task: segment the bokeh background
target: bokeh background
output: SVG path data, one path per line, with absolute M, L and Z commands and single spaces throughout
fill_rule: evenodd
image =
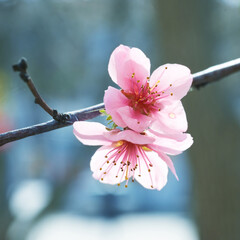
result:
M 167 186 L 160 192 L 147 190 L 136 183 L 130 184 L 128 188 L 104 185 L 92 179 L 89 164 L 90 159 L 96 148 L 84 146 L 76 140 L 72 133 L 72 127 L 54 131 L 9 144 L 0 150 L 0 240 L 15 240 L 116 239 L 212 240 L 240 240 L 240 87 L 240 73 L 227 77 L 222 81 L 191 92 L 183 100 L 189 123 L 189 132 L 193 135 L 195 143 L 190 150 L 173 159 L 180 179 L 178 183 L 170 172 Z M 23 56 L 27 58 L 29 63 L 29 71 L 37 87 L 48 104 L 61 112 L 79 109 L 102 102 L 104 91 L 110 85 L 114 85 L 107 72 L 109 57 L 114 48 L 121 44 L 141 48 L 151 60 L 152 70 L 165 63 L 179 63 L 188 66 L 194 73 L 213 65 L 240 57 L 240 0 L 173 0 L 169 1 L 145 0 L 51 0 L 47 1 L 33 0 L 0 0 L 0 131 L 19 128 L 49 120 L 49 116 L 38 106 L 34 104 L 33 98 L 26 86 L 12 70 L 11 65 L 15 63 Z M 96 121 L 104 121 L 100 116 Z

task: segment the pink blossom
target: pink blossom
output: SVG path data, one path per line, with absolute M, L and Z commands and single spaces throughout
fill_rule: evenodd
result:
M 152 128 L 162 132 L 170 133 L 183 132 L 187 131 L 187 121 L 185 112 L 180 100 L 187 94 L 192 82 L 192 76 L 189 69 L 183 65 L 175 64 L 166 64 L 156 69 L 150 77 L 150 61 L 140 49 L 120 45 L 113 52 L 110 58 L 108 68 L 109 74 L 113 81 L 120 86 L 121 90 L 111 87 L 108 88 L 105 92 L 104 100 L 106 111 L 117 125 L 124 128 L 128 127 L 138 132 L 142 132 L 152 124 Z
M 193 142 L 192 138 L 189 134 L 183 133 L 164 135 L 151 130 L 140 133 L 128 129 L 124 130 L 115 129 L 110 131 L 106 130 L 105 126 L 99 123 L 79 121 L 73 124 L 75 137 L 85 145 L 103 145 L 95 153 L 92 157 L 90 164 L 91 169 L 93 172 L 93 177 L 101 182 L 109 184 L 119 184 L 126 180 L 125 187 L 128 186 L 129 179 L 132 178 L 132 182 L 137 181 L 146 188 L 161 190 L 167 182 L 168 166 L 174 174 L 178 180 L 178 178 L 172 161 L 166 154 L 177 155 L 191 146 Z

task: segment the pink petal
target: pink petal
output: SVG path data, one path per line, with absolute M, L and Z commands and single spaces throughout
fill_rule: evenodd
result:
M 121 87 L 122 89 L 127 90 L 131 90 L 132 86 L 132 81 L 140 80 L 142 84 L 146 82 L 150 74 L 150 61 L 140 49 L 134 48 L 130 48 L 126 46 L 122 45 L 121 45 L 115 49 L 111 55 L 108 67 L 109 74 L 113 81 Z M 134 72 L 135 76 L 133 77 L 132 78 Z
M 132 107 L 126 106 L 125 107 L 119 108 L 117 111 L 122 118 L 125 123 L 125 125 L 135 131 L 140 132 L 144 131 L 150 124 L 150 123 L 152 120 L 151 118 L 136 111 L 134 111 Z
M 111 144 L 111 141 L 105 138 L 103 134 L 105 132 L 107 132 L 105 126 L 99 123 L 95 122 L 76 121 L 73 125 L 73 132 L 77 139 L 81 142 L 86 145 L 107 145 Z
M 155 139 L 155 141 L 152 145 L 151 143 L 151 148 L 153 148 L 156 150 L 172 155 L 176 155 L 181 153 L 185 150 L 189 148 L 193 143 L 193 140 L 190 134 L 185 133 L 169 134 L 162 134 L 149 129 L 148 134 L 148 135 L 154 137 Z
M 176 173 L 176 171 L 173 163 L 170 157 L 169 157 L 165 154 L 161 152 L 157 151 L 156 151 L 161 159 L 164 161 L 165 161 L 165 162 L 172 172 L 178 181 L 179 181 L 179 179 Z
M 151 129 L 152 129 L 158 132 L 172 134 L 182 132 L 186 132 L 188 125 L 186 116 L 185 111 L 180 100 L 175 102 L 172 102 L 172 104 L 164 107 L 161 111 L 158 112 L 156 116 L 156 121 L 152 122 Z
M 130 130 L 125 130 L 123 131 L 113 131 L 105 132 L 104 135 L 105 138 L 111 140 L 109 141 L 116 142 L 122 140 L 124 140 L 135 144 L 144 145 L 152 143 L 155 141 L 155 138 L 147 135 L 143 135 L 140 133 Z
M 151 172 L 148 172 L 148 168 L 144 161 L 141 162 L 141 165 L 135 172 L 134 178 L 142 185 L 146 188 L 150 189 L 155 189 L 160 190 L 166 185 L 167 181 L 168 169 L 167 165 L 158 155 L 158 154 L 152 151 L 148 151 L 150 152 L 145 152 L 147 156 L 151 162 L 153 166 L 152 168 L 151 166 Z M 138 176 L 140 173 L 140 177 Z
M 192 76 L 189 69 L 186 67 L 182 65 L 176 64 L 166 64 L 162 66 L 161 66 L 154 71 L 151 76 L 150 81 L 150 86 L 154 86 L 160 79 L 160 81 L 157 85 L 159 86 L 155 89 L 160 92 L 164 91 L 163 97 L 168 95 L 168 98 L 175 100 L 179 100 L 185 96 L 188 92 L 191 86 L 192 82 Z
M 123 128 L 127 126 L 123 119 L 122 118 L 121 114 L 117 111 L 120 108 L 129 105 L 129 100 L 122 94 L 120 90 L 117 89 L 112 87 L 108 87 L 108 88 L 105 92 L 104 98 L 104 102 L 106 110 L 107 113 L 112 116 L 113 120 L 118 126 L 123 127 Z
M 91 169 L 93 172 L 93 177 L 103 183 L 112 184 L 116 184 L 125 181 L 125 177 L 121 177 L 120 173 L 121 175 L 121 170 L 119 175 L 120 162 L 122 161 L 122 157 L 117 161 L 116 165 L 110 164 L 112 163 L 107 164 L 106 161 L 108 160 L 104 157 L 114 148 L 111 146 L 102 146 L 102 147 L 98 149 L 92 157 L 90 164 Z M 133 175 L 130 173 L 129 178 Z M 106 172 L 106 174 L 103 173 Z M 102 168 L 101 170 L 99 169 Z

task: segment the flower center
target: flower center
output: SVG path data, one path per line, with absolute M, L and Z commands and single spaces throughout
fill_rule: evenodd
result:
M 157 85 L 157 83 L 152 87 L 149 86 L 149 83 L 146 83 L 144 87 L 144 85 L 140 86 L 141 85 L 137 82 L 133 82 L 133 87 L 131 92 L 126 92 L 123 90 L 121 90 L 122 94 L 124 94 L 130 101 L 131 99 L 130 105 L 134 110 L 139 112 L 140 113 L 148 116 L 150 114 L 160 110 L 159 106 L 158 101 L 163 93 L 159 93 L 156 89 Z
M 129 178 L 132 177 L 132 182 L 134 182 L 135 176 L 141 177 L 142 174 L 148 174 L 150 179 L 151 185 L 149 187 L 153 188 L 153 184 L 150 167 L 154 167 L 151 161 L 147 156 L 146 152 L 152 151 L 148 146 L 144 145 L 139 145 L 135 144 L 123 140 L 113 143 L 113 149 L 108 152 L 105 156 L 105 162 L 100 166 L 99 171 L 101 171 L 99 180 L 104 181 L 104 177 L 111 171 L 116 173 L 116 177 L 119 186 L 122 181 L 126 180 L 125 188 L 128 184 Z M 145 169 L 145 173 L 141 172 Z
M 135 76 L 135 72 L 134 74 L 133 72 L 131 82 L 132 86 L 130 91 L 127 91 L 121 90 L 122 94 L 130 100 L 130 106 L 136 111 L 147 116 L 151 114 L 161 110 L 161 105 L 159 102 L 160 99 L 170 96 L 173 96 L 173 93 L 168 91 L 172 86 L 172 84 L 168 84 L 170 85 L 163 91 L 159 91 L 158 89 L 158 85 L 160 82 L 160 80 L 156 81 L 154 85 L 150 87 L 149 84 L 149 77 L 147 77 L 147 82 L 143 85 L 140 80 L 137 80 Z M 167 69 L 167 67 L 166 66 L 159 78 L 160 79 L 162 76 Z

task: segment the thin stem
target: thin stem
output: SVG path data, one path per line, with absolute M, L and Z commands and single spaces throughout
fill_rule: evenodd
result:
M 27 64 L 27 60 L 24 58 L 22 58 L 17 64 L 13 65 L 13 70 L 20 73 L 19 74 L 19 75 L 23 81 L 27 84 L 30 90 L 35 98 L 35 103 L 40 105 L 49 115 L 53 117 L 53 109 L 48 106 L 47 104 L 42 98 L 38 92 L 30 76 L 27 71 L 28 66 Z
M 192 86 L 198 89 L 210 83 L 216 82 L 217 81 L 229 75 L 238 71 L 240 71 L 240 58 L 233 60 L 217 65 L 211 67 L 197 73 L 193 74 L 193 81 Z
M 46 132 L 61 128 L 72 125 L 75 121 L 84 121 L 99 116 L 100 114 L 99 110 L 104 109 L 104 105 L 102 102 L 101 104 L 95 105 L 88 108 L 83 109 L 75 111 L 64 113 L 69 116 L 69 120 L 64 122 L 60 122 L 53 119 L 49 121 L 39 124 L 19 129 L 0 134 L 0 146 L 1 146 L 7 143 L 22 139 L 31 136 L 40 134 Z
M 20 78 L 25 82 L 35 98 L 35 103 L 39 105 L 41 107 L 51 116 L 56 120 L 62 122 L 64 122 L 69 119 L 69 116 L 66 114 L 60 114 L 56 111 L 58 110 L 53 109 L 50 107 L 48 105 L 43 99 L 40 95 L 35 86 L 30 76 L 27 71 L 28 66 L 27 64 L 27 60 L 24 58 L 22 58 L 17 64 L 13 65 L 13 70 L 20 73 L 19 74 Z
M 5 144 L 11 142 L 31 136 L 54 130 L 60 128 L 72 125 L 76 121 L 82 121 L 86 120 L 91 119 L 100 115 L 101 113 L 98 111 L 104 108 L 104 103 L 100 103 L 102 104 L 95 105 L 88 108 L 82 109 L 75 111 L 64 113 L 70 118 L 64 122 L 54 121 L 56 120 L 51 120 L 47 122 L 32 126 L 15 130 L 0 134 L 0 146 Z M 209 68 L 200 72 L 193 74 L 193 80 L 192 87 L 199 89 L 201 87 L 213 82 L 220 80 L 220 79 L 238 71 L 240 71 L 240 58 L 235 60 L 234 60 L 218 65 Z

